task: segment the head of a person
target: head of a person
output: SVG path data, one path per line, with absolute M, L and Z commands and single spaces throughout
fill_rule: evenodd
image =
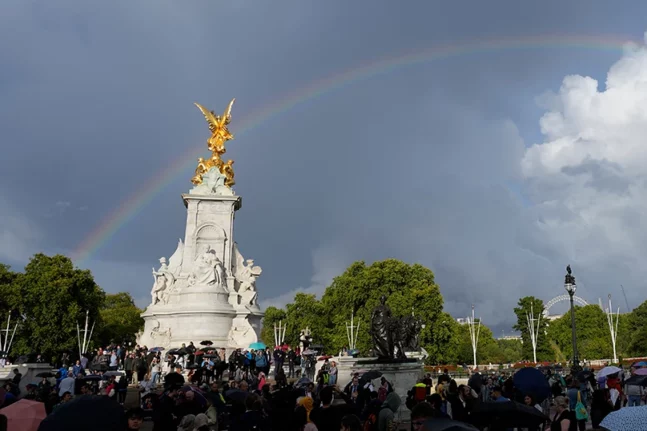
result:
M 554 401 L 555 407 L 558 413 L 560 413 L 568 409 L 569 405 L 569 402 L 567 398 L 563 396 L 559 396 L 554 399 Z
M 138 408 L 133 408 L 127 411 L 126 413 L 128 428 L 128 430 L 137 430 L 141 429 L 143 423 L 144 417 L 144 412 L 141 408 L 137 407 Z
M 328 406 L 333 403 L 332 402 L 334 397 L 333 395 L 333 391 L 332 387 L 328 386 L 325 386 L 320 392 L 320 400 L 323 406 Z
M 440 411 L 442 407 L 443 400 L 441 395 L 438 393 L 432 393 L 427 399 L 427 403 L 433 408 L 438 411 Z
M 242 380 L 239 384 L 239 389 L 243 391 L 248 391 L 249 387 L 249 385 L 246 380 Z
M 533 396 L 530 394 L 526 394 L 524 397 L 524 404 L 530 406 L 534 406 L 535 404 L 535 402 Z
M 61 402 L 65 403 L 71 400 L 72 398 L 72 394 L 68 391 L 67 391 L 63 393 L 61 400 Z
M 311 393 L 312 392 L 314 391 L 315 387 L 313 383 L 308 383 L 307 387 L 307 391 Z
M 426 402 L 422 402 L 414 406 L 411 412 L 411 421 L 412 427 L 414 431 L 418 431 L 423 429 L 424 422 L 428 419 L 434 417 L 436 411 L 430 403 Z
M 446 367 L 443 371 L 444 374 L 448 374 L 448 370 Z
M 211 383 L 210 388 L 212 392 L 217 392 L 219 391 L 219 387 L 218 383 L 214 381 L 214 382 Z
M 359 383 L 359 377 L 357 376 L 353 376 L 352 380 L 352 384 L 354 385 L 358 385 Z
M 17 375 L 18 373 L 19 375 L 19 371 L 16 367 L 14 370 L 13 368 L 13 373 Z
M 357 416 L 353 414 L 345 415 L 341 420 L 341 424 L 340 431 L 362 431 L 362 425 L 360 420 Z
M 195 397 L 195 393 L 192 391 L 190 390 L 185 393 L 185 398 L 187 402 L 191 402 L 194 401 Z

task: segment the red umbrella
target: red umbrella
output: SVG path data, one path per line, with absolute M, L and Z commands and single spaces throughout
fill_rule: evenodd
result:
M 43 403 L 30 400 L 23 399 L 7 407 L 0 409 L 0 413 L 7 417 L 8 429 L 10 430 L 33 431 L 37 431 L 38 428 L 41 422 L 46 416 L 45 408 Z
M 323 361 L 327 359 L 333 358 L 333 356 L 327 355 L 323 355 L 325 356 L 321 356 L 317 359 L 320 361 Z

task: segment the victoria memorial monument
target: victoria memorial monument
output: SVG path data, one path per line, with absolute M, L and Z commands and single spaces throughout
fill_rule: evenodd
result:
M 235 212 L 241 208 L 242 200 L 232 189 L 234 182 L 233 160 L 224 162 L 221 157 L 226 151 L 225 143 L 233 138 L 227 127 L 231 119 L 232 100 L 222 116 L 217 115 L 200 105 L 196 104 L 207 120 L 211 133 L 207 144 L 212 156 L 206 159 L 200 158 L 192 182 L 194 186 L 188 193 L 181 195 L 188 212 L 184 240 L 180 239 L 173 255 L 168 260 L 162 256 L 158 270 L 153 268 L 153 285 L 151 291 L 151 303 L 142 314 L 145 321 L 144 329 L 138 340 L 139 344 L 151 347 L 177 347 L 184 343 L 211 340 L 215 346 L 230 348 L 247 347 L 258 340 L 263 314 L 257 302 L 256 282 L 262 271 L 251 259 L 244 259 L 234 239 L 234 226 Z

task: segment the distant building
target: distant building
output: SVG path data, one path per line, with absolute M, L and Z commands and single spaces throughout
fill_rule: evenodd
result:
M 468 324 L 470 319 L 468 318 L 456 318 L 456 322 L 462 325 L 464 324 Z
M 496 338 L 499 340 L 517 340 L 522 341 L 522 339 L 521 335 L 505 335 L 500 337 Z

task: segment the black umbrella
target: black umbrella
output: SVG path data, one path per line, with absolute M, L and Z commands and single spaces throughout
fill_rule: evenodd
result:
M 92 374 L 94 375 L 87 375 L 82 377 L 83 380 L 90 381 L 98 381 L 102 380 L 102 376 L 100 375 L 96 375 Z
M 62 405 L 42 421 L 38 429 L 40 431 L 57 431 L 61 430 L 72 431 L 84 431 L 90 428 L 94 431 L 107 431 L 126 430 L 126 421 L 124 408 L 115 401 L 105 396 L 91 396 L 87 395 L 78 397 L 69 402 Z
M 513 379 L 514 387 L 524 394 L 531 394 L 537 403 L 540 403 L 551 395 L 551 391 L 550 386 L 543 373 L 535 368 L 531 368 L 523 368 L 514 374 Z
M 36 373 L 36 377 L 45 378 L 50 378 L 55 377 L 53 376 L 55 375 L 50 372 L 42 372 L 37 374 Z
M 363 383 L 366 383 L 380 377 L 382 377 L 382 373 L 379 371 L 375 370 L 371 370 L 361 375 L 360 382 L 360 386 L 363 386 Z
M 508 401 L 504 402 L 489 402 L 477 404 L 470 416 L 471 416 L 475 425 L 488 426 L 495 425 L 500 428 L 529 427 L 536 427 L 548 420 L 548 417 L 534 407 L 524 405 L 514 401 Z
M 167 353 L 167 354 L 174 355 L 179 353 L 180 351 L 180 349 L 178 348 L 173 348 L 175 349 L 170 349 Z
M 445 418 L 432 418 L 424 421 L 423 430 L 426 431 L 478 431 L 478 429 L 468 424 L 461 422 Z
M 244 402 L 249 394 L 250 393 L 237 389 L 230 389 L 225 392 L 225 397 L 233 401 L 238 402 Z
M 213 345 L 213 342 L 209 340 L 203 340 L 205 341 L 201 341 L 200 344 L 201 345 L 205 346 L 209 346 Z
M 185 379 L 184 378 L 181 374 L 172 372 L 167 374 L 164 379 L 164 387 L 166 388 L 174 386 L 181 386 L 185 383 Z
M 311 380 L 304 376 L 305 377 L 301 377 L 295 384 L 295 388 L 300 388 L 306 386 L 312 382 Z
M 107 364 L 101 363 L 94 363 L 96 364 L 91 364 L 90 369 L 93 371 L 107 371 L 109 368 Z
M 626 386 L 627 385 L 632 385 L 647 386 L 647 375 L 634 375 L 625 381 Z

